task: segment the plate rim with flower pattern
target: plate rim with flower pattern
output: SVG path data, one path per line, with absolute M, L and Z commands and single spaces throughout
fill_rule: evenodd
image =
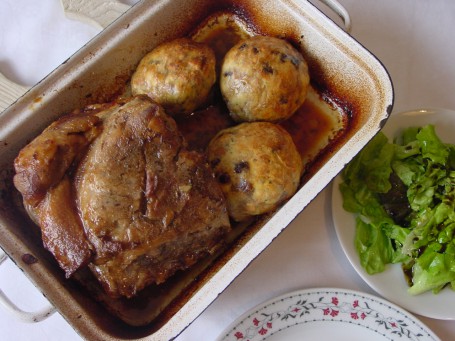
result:
M 270 337 L 278 335 L 288 328 L 299 328 L 300 335 L 304 335 L 306 326 L 316 323 L 327 323 L 327 328 L 333 327 L 333 322 L 345 324 L 356 328 L 356 339 L 367 331 L 375 333 L 379 336 L 389 340 L 398 338 L 402 340 L 440 340 L 428 327 L 415 317 L 396 305 L 376 296 L 348 289 L 328 288 L 313 288 L 294 291 L 269 300 L 244 313 L 220 334 L 217 340 L 222 341 L 232 340 L 239 341 L 248 340 L 252 341 L 259 340 L 265 340 Z

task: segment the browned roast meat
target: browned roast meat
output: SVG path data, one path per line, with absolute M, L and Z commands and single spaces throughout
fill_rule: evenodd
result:
M 16 172 L 15 185 L 23 195 L 25 205 L 33 218 L 41 228 L 45 246 L 55 257 L 68 276 L 87 264 L 110 296 L 132 296 L 147 285 L 164 281 L 178 270 L 189 267 L 202 257 L 215 251 L 230 228 L 227 212 L 223 196 L 203 155 L 192 151 L 188 151 L 173 119 L 166 115 L 163 109 L 145 97 L 140 96 L 123 103 L 117 103 L 70 115 L 54 123 L 22 150 L 15 162 Z
M 84 153 L 88 146 L 101 131 L 102 120 L 94 114 L 100 109 L 89 113 L 65 116 L 53 123 L 28 145 L 21 150 L 14 163 L 16 174 L 14 178 L 14 183 L 17 189 L 22 193 L 24 204 L 32 219 L 41 227 L 43 243 L 48 250 L 54 255 L 60 266 L 68 276 L 90 260 L 92 248 L 85 236 L 75 205 L 73 192 L 68 173 L 80 154 Z

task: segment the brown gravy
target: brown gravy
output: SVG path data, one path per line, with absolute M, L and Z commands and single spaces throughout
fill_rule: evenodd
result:
M 344 120 L 338 111 L 332 110 L 328 110 L 329 105 L 319 98 L 320 103 L 316 102 L 318 97 L 314 91 L 295 114 L 285 121 L 279 123 L 289 132 L 293 139 L 304 163 L 310 163 L 319 154 L 320 154 L 329 143 L 344 127 Z M 190 149 L 196 150 L 204 152 L 211 139 L 220 131 L 236 124 L 230 117 L 227 109 L 220 98 L 215 103 L 204 109 L 196 112 L 188 116 L 181 116 L 175 118 L 179 128 L 187 141 Z

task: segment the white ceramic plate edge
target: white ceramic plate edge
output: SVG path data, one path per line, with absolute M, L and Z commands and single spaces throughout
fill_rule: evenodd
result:
M 317 323 L 319 328 L 317 334 L 326 334 L 333 325 L 340 321 L 344 331 L 341 339 L 348 340 L 357 339 L 362 340 L 369 336 L 376 336 L 375 339 L 394 339 L 398 337 L 402 340 L 440 340 L 428 327 L 415 317 L 399 307 L 378 297 L 368 294 L 346 289 L 328 288 L 312 288 L 291 292 L 274 298 L 260 304 L 244 313 L 226 328 L 216 341 L 238 340 L 265 340 L 269 338 L 286 340 L 286 328 L 298 328 L 291 334 L 297 334 L 298 339 L 313 339 L 304 331 L 309 330 L 305 324 Z M 307 314 L 301 314 L 305 308 L 309 309 Z M 324 331 L 320 329 L 320 324 L 324 324 Z M 355 335 L 350 334 L 355 331 Z

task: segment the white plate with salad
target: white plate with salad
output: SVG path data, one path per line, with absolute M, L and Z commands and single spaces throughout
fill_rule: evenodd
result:
M 332 211 L 335 230 L 342 248 L 353 267 L 368 285 L 378 293 L 387 299 L 414 313 L 437 319 L 455 319 L 455 291 L 450 288 L 450 283 L 443 288 L 435 288 L 435 293 L 431 290 L 420 293 L 433 279 L 438 277 L 438 258 L 425 262 L 420 259 L 414 262 L 409 260 L 409 255 L 416 255 L 420 256 L 427 251 L 445 253 L 448 244 L 451 249 L 455 243 L 440 236 L 439 237 L 443 246 L 441 250 L 437 250 L 436 240 L 424 245 L 415 234 L 423 235 L 423 232 L 413 232 L 412 238 L 407 236 L 416 222 L 409 221 L 399 224 L 405 228 L 396 230 L 388 227 L 384 233 L 395 236 L 402 234 L 404 235 L 395 239 L 396 247 L 391 251 L 383 252 L 378 246 L 383 237 L 373 239 L 377 249 L 369 250 L 370 245 L 366 245 L 365 240 L 360 237 L 360 243 L 356 240 L 357 221 L 356 217 L 363 217 L 359 231 L 368 232 L 368 236 L 375 235 L 369 227 L 365 230 L 364 223 L 375 224 L 376 218 L 365 217 L 364 212 L 360 214 L 346 211 L 343 207 L 343 197 L 340 191 L 340 184 L 345 182 L 340 174 L 334 181 L 332 196 Z M 432 125 L 437 136 L 443 143 L 455 144 L 455 111 L 443 109 L 421 109 L 391 115 L 382 131 L 390 143 L 394 142 L 394 138 L 401 136 L 403 131 L 410 127 L 421 127 Z M 413 285 L 412 276 L 408 270 L 406 277 L 399 259 L 397 250 L 403 248 L 405 254 L 403 262 L 411 264 L 406 267 L 411 268 L 412 264 L 417 264 L 415 268 L 419 269 L 415 276 L 417 285 Z M 390 257 L 398 263 L 386 264 L 383 270 L 371 270 L 376 266 L 381 267 L 385 259 L 375 260 L 375 254 L 382 254 L 379 258 Z M 371 163 L 381 162 L 376 160 L 388 159 L 384 154 L 371 159 Z M 415 218 L 422 226 L 422 218 L 418 219 L 418 213 L 403 215 Z M 416 241 L 422 244 L 417 251 L 409 242 Z M 452 263 L 446 261 L 440 272 L 444 272 Z M 420 212 L 423 212 L 424 198 L 420 200 Z M 403 166 L 394 164 L 398 172 L 402 172 Z M 390 241 L 384 242 L 385 249 L 390 248 Z M 413 204 L 419 201 L 416 194 L 412 200 Z M 400 174 L 406 182 L 410 181 L 406 175 Z M 370 172 L 374 173 L 380 166 L 371 168 Z M 362 257 L 357 250 L 357 244 L 363 253 Z M 408 135 L 406 143 L 413 143 Z M 379 226 L 393 226 L 394 222 Z M 406 152 L 412 148 L 408 146 L 407 149 L 399 149 Z M 447 278 L 455 274 L 449 271 Z M 361 193 L 357 188 L 354 192 Z M 376 183 L 382 183 L 379 178 Z M 422 263 L 429 268 L 423 268 Z M 453 180 L 450 186 L 454 187 Z M 410 294 L 414 291 L 419 294 Z M 410 285 L 415 287 L 410 290 Z M 444 235 L 450 235 L 449 231 Z M 430 259 L 426 256 L 422 259 Z M 407 279 L 411 281 L 409 286 Z
M 367 340 L 371 341 L 390 340 L 436 341 L 440 340 L 433 332 L 420 321 L 397 306 L 375 296 L 355 291 L 332 288 L 316 288 L 296 291 L 279 296 L 261 304 L 242 315 L 219 336 L 218 341 L 266 340 L 270 341 L 277 340 Z

